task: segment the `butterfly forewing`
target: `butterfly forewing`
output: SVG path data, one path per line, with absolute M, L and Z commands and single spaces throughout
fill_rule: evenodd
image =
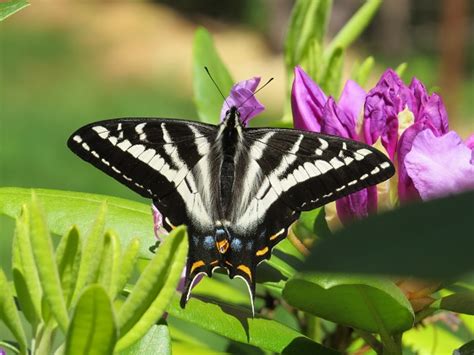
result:
M 137 119 L 116 119 L 98 122 L 82 127 L 71 136 L 68 142 L 69 148 L 82 158 L 116 179 L 144 197 L 152 199 L 156 202 L 158 209 L 169 219 L 165 221 L 172 225 L 187 223 L 194 210 L 198 212 L 197 220 L 203 217 L 204 204 L 201 200 L 202 182 L 210 177 L 200 176 L 198 180 L 192 172 L 201 159 L 206 158 L 211 145 L 215 142 L 216 126 L 185 121 L 161 119 Z

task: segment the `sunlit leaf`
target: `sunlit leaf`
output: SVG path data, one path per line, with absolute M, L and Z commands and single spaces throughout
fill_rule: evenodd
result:
M 117 294 L 121 290 L 124 288 L 133 271 L 134 266 L 137 260 L 139 250 L 140 246 L 140 241 L 136 238 L 132 240 L 123 254 L 120 261 L 120 271 L 115 286 L 113 294 Z
M 0 267 L 0 320 L 2 320 L 9 329 L 14 336 L 16 340 L 19 344 L 22 351 L 25 352 L 27 347 L 27 342 L 25 333 L 23 328 L 21 322 L 18 312 L 15 305 L 13 295 L 11 291 L 10 286 L 3 270 Z
M 26 282 L 26 278 L 20 270 L 13 268 L 13 278 L 16 292 L 20 306 L 20 308 L 25 317 L 31 325 L 35 331 L 38 324 L 42 313 L 38 313 L 35 309 L 34 299 L 31 295 Z
M 27 0 L 10 0 L 12 1 L 1 2 L 0 5 L 0 21 L 1 21 L 19 11 L 24 8 L 28 6 L 29 4 Z
M 116 294 L 116 288 L 120 274 L 120 267 L 121 251 L 120 240 L 114 232 L 109 231 L 105 234 L 104 247 L 101 260 L 98 281 L 107 291 L 111 299 L 114 299 Z
M 49 306 L 51 311 L 62 330 L 66 331 L 69 320 L 58 271 L 55 260 L 52 243 L 43 212 L 36 195 L 32 193 L 30 212 L 29 234 L 36 266 L 45 298 Z
M 345 325 L 364 330 L 368 332 L 383 334 L 389 334 L 398 333 L 411 328 L 414 320 L 414 315 L 410 304 L 400 289 L 392 282 L 388 280 L 353 276 L 340 276 L 328 274 L 305 274 L 296 276 L 288 281 L 283 292 L 284 299 L 290 304 L 297 308 L 336 323 Z
M 129 295 L 127 299 L 120 309 L 118 315 L 118 324 L 120 331 L 120 339 L 117 344 L 116 351 L 121 351 L 139 340 L 162 315 L 175 292 L 176 288 L 186 261 L 188 246 L 186 228 L 182 226 L 174 229 L 165 239 L 160 245 L 155 255 L 142 273 L 139 279 Z
M 70 305 L 76 282 L 81 258 L 81 240 L 77 228 L 72 227 L 61 239 L 56 251 L 56 260 L 64 296 L 67 305 Z
M 374 66 L 375 62 L 373 57 L 369 56 L 359 65 L 355 67 L 351 76 L 353 80 L 357 82 L 360 86 L 364 87 L 366 84 L 370 74 Z
M 105 290 L 101 285 L 94 284 L 86 287 L 79 298 L 67 333 L 65 351 L 66 355 L 84 354 L 93 355 L 112 354 L 117 337 L 117 327 L 111 302 Z
M 336 98 L 339 95 L 341 84 L 344 55 L 344 50 L 341 48 L 336 48 L 326 60 L 322 74 L 320 80 L 320 86 L 327 95 L 331 95 Z
M 128 348 L 120 352 L 119 355 L 136 355 L 147 354 L 166 355 L 171 354 L 171 344 L 170 333 L 167 324 L 158 324 L 152 326 L 148 332 L 138 341 L 134 344 Z
M 128 245 L 132 239 L 139 237 L 143 241 L 140 251 L 140 257 L 151 258 L 148 247 L 154 243 L 153 230 L 153 223 L 150 206 L 145 204 L 110 196 L 57 190 L 33 189 L 41 201 L 47 213 L 47 223 L 52 232 L 59 235 L 63 235 L 70 229 L 72 225 L 76 225 L 79 231 L 85 235 L 90 228 L 92 223 L 96 218 L 98 210 L 103 203 L 107 202 L 107 219 L 104 230 L 118 230 L 122 245 Z M 21 206 L 30 201 L 32 189 L 5 187 L 0 187 L 0 213 L 15 218 L 20 214 Z
M 250 344 L 272 352 L 294 354 L 302 353 L 325 354 L 337 354 L 338 352 L 325 347 L 311 340 L 300 333 L 282 324 L 275 321 L 262 318 L 252 318 L 251 311 L 235 306 L 226 306 L 203 302 L 195 298 L 191 298 L 187 304 L 185 310 L 181 308 L 177 299 L 175 298 L 168 309 L 168 312 L 175 317 L 189 322 L 205 329 L 239 342 Z
M 366 0 L 365 4 L 361 6 L 358 10 L 337 34 L 329 44 L 325 51 L 325 57 L 329 59 L 338 48 L 345 49 L 356 40 L 369 24 L 376 13 L 382 2 L 382 0 Z
M 234 82 L 216 50 L 211 36 L 207 30 L 203 28 L 199 28 L 195 33 L 193 49 L 193 78 L 194 100 L 200 120 L 204 122 L 216 124 L 220 122 L 220 114 L 224 99 L 222 97 L 204 69 L 204 66 L 208 68 L 217 85 L 222 92 L 224 96 L 227 96 Z
M 301 61 L 307 54 L 312 41 L 321 47 L 330 13 L 332 2 L 331 0 L 298 0 L 293 8 L 290 19 L 285 44 L 285 59 L 287 68 L 291 71 L 295 65 L 301 64 Z
M 17 218 L 13 243 L 12 261 L 13 265 L 13 270 L 17 270 L 15 281 L 20 283 L 24 280 L 26 286 L 24 297 L 29 297 L 32 303 L 34 314 L 25 314 L 30 321 L 38 320 L 41 319 L 41 309 L 42 289 L 39 278 L 37 269 L 35 263 L 29 232 L 29 225 L 30 213 L 27 205 L 23 206 L 21 215 Z

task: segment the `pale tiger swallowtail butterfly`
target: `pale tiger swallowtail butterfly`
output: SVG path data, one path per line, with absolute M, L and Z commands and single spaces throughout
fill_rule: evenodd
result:
M 230 107 L 222 123 L 214 125 L 182 120 L 154 118 L 127 118 L 106 120 L 89 124 L 76 131 L 68 141 L 69 148 L 80 157 L 146 198 L 152 199 L 154 205 L 163 215 L 164 227 L 168 232 L 182 223 L 188 227 L 189 244 L 184 292 L 180 303 L 183 308 L 188 300 L 193 283 L 200 274 L 211 276 L 215 268 L 225 268 L 230 278 L 241 277 L 248 286 L 253 310 L 257 265 L 271 256 L 272 248 L 287 236 L 289 226 L 297 220 L 301 212 L 311 210 L 354 192 L 386 180 L 394 174 L 394 167 L 385 155 L 371 146 L 339 137 L 291 129 L 271 128 L 245 128 L 241 122 L 238 107 Z

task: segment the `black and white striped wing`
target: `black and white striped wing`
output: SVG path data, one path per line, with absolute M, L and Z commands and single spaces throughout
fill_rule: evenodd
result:
M 261 128 L 244 130 L 244 145 L 246 150 L 241 156 L 249 170 L 237 169 L 235 180 L 240 183 L 234 191 L 234 208 L 230 216 L 232 233 L 238 237 L 247 253 L 237 253 L 229 256 L 229 262 L 236 265 L 243 265 L 247 268 L 240 275 L 248 281 L 251 288 L 256 265 L 261 261 L 270 257 L 272 248 L 280 241 L 286 237 L 289 226 L 297 219 L 302 211 L 311 210 L 354 192 L 383 181 L 394 174 L 394 168 L 388 157 L 379 151 L 362 143 L 333 136 L 287 129 L 273 129 Z
M 212 228 L 214 218 L 211 214 L 209 185 L 204 186 L 203 181 L 208 181 L 212 178 L 208 176 L 195 176 L 196 172 L 202 173 L 199 165 L 208 166 L 207 157 L 216 136 L 216 127 L 189 121 L 181 121 L 169 119 L 153 119 L 138 118 L 134 119 L 116 119 L 92 123 L 77 130 L 68 141 L 69 148 L 83 159 L 106 173 L 146 198 L 151 198 L 164 216 L 165 225 L 169 230 L 172 225 L 191 224 L 189 218 L 206 228 Z

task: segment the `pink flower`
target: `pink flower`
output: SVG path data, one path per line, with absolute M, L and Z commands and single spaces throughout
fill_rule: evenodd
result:
M 240 113 L 240 119 L 243 125 L 247 126 L 249 121 L 254 117 L 263 111 L 266 108 L 256 99 L 254 94 L 260 82 L 260 77 L 253 77 L 253 78 L 239 82 L 233 86 L 228 97 L 226 99 L 222 107 L 220 117 L 222 121 L 225 118 L 226 114 L 230 107 L 235 106 L 237 107 Z

